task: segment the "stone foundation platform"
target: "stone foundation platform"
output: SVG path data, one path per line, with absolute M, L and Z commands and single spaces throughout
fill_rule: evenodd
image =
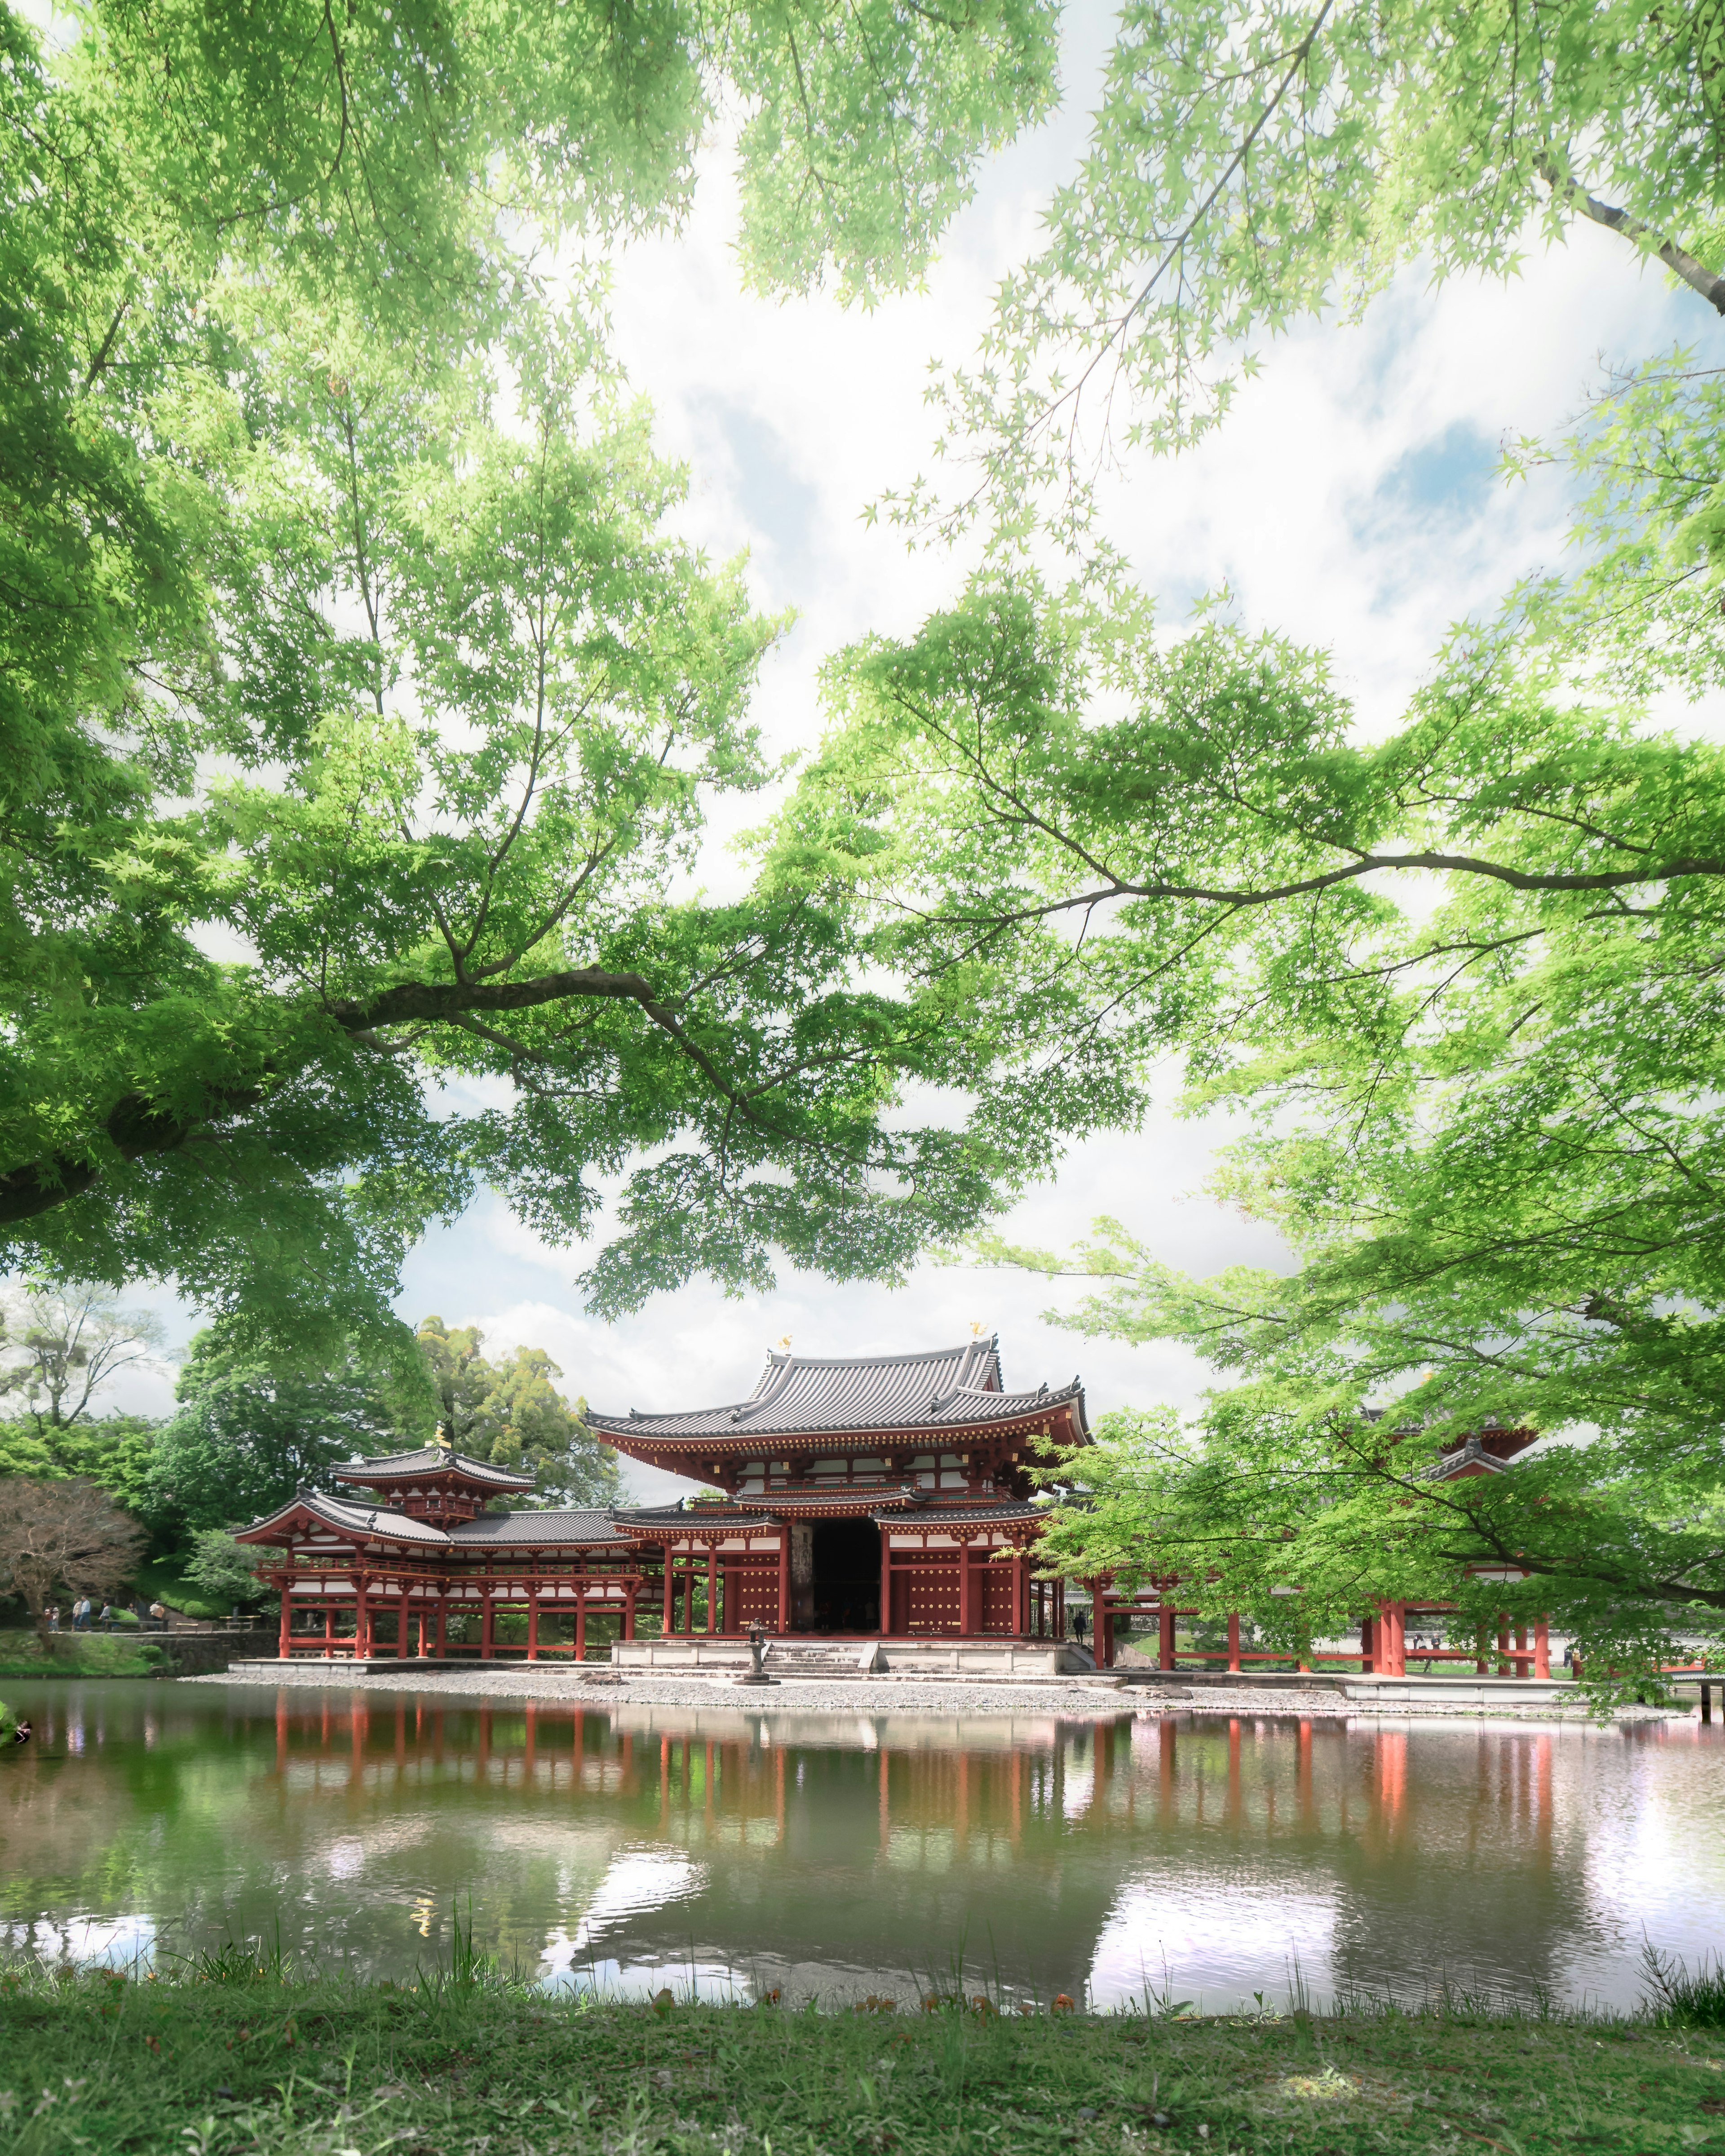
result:
M 831 1639 L 802 1636 L 772 1639 L 765 1651 L 765 1669 L 772 1676 L 832 1679 L 880 1675 L 1009 1680 L 1096 1674 L 1090 1652 L 1068 1641 L 999 1639 Z M 744 1640 L 697 1637 L 623 1640 L 612 1645 L 613 1663 L 630 1675 L 742 1674 L 752 1666 L 749 1647 Z
M 1468 1674 L 1378 1676 L 1345 1672 L 1239 1671 L 1183 1670 L 1168 1671 L 1118 1665 L 1112 1673 L 1132 1691 L 1199 1700 L 1209 1690 L 1264 1694 L 1267 1707 L 1282 1693 L 1335 1692 L 1354 1707 L 1392 1712 L 1406 1707 L 1546 1707 L 1576 1703 L 1579 1689 L 1570 1679 L 1540 1679 Z

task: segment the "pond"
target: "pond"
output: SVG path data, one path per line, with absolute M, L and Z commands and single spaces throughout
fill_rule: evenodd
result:
M 1039 1713 L 958 1719 L 895 1712 L 819 1716 L 619 1704 L 606 1712 L 403 1691 L 95 1681 L 8 1687 L 37 1722 L 38 1743 L 0 1759 L 0 1943 L 53 1959 L 161 1958 L 250 1938 L 398 1981 L 450 1958 L 452 1918 L 471 1922 L 475 1944 L 541 1980 L 630 1995 L 656 1990 L 839 2001 L 871 1991 L 910 2004 L 934 1986 L 1117 2007 L 1173 1997 L 1219 2009 L 1287 1996 L 1296 1977 L 1318 2001 L 1350 1992 L 1415 1999 L 1451 1989 L 1628 2006 L 1638 1997 L 1643 1939 L 1696 1959 L 1720 1944 L 1725 1897 L 1725 1732 L 1676 1722 L 1609 1728 L 1122 1714 L 1081 1723 Z

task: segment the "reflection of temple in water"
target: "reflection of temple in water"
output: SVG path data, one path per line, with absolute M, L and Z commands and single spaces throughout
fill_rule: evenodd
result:
M 975 1981 L 1001 1973 L 1014 1993 L 1130 1998 L 1173 1970 L 1189 1988 L 1204 1965 L 1211 1996 L 1281 1989 L 1293 1962 L 1332 1985 L 1406 1993 L 1409 1936 L 1429 1942 L 1428 1976 L 1561 1992 L 1564 1944 L 1584 1919 L 1582 1880 L 1553 1847 L 1553 1749 L 1576 1732 L 1348 1728 L 1343 1722 L 1111 1717 L 1086 1724 L 1045 1717 L 806 1717 L 626 1706 L 598 1716 L 560 1705 L 330 1707 L 305 1718 L 283 1694 L 278 1729 L 280 1771 L 308 1792 L 386 1797 L 459 1766 L 473 1790 L 542 1799 L 552 1817 L 603 1818 L 631 1871 L 631 1891 L 579 1929 L 585 1949 L 609 1967 L 665 1969 L 689 1957 L 743 1984 L 805 1992 L 949 1981 L 960 1953 Z M 1466 1942 L 1459 1962 L 1443 1941 Z
M 1436 1984 L 1634 2001 L 1643 1920 L 1657 1943 L 1694 1954 L 1707 1943 L 1718 1731 L 1661 1723 L 1640 1731 L 1214 1718 L 763 1715 L 739 1703 L 713 1710 L 485 1702 L 422 1696 L 108 1686 L 29 1698 L 39 1743 L 0 1775 L 0 1928 L 11 1947 L 49 1955 L 212 1945 L 280 1928 L 286 1949 L 399 1978 L 446 1956 L 452 1905 L 501 1960 L 548 1980 L 616 1989 L 783 1989 L 788 1997 L 888 1991 L 903 2003 L 960 1974 L 967 1988 L 1124 2004 L 1164 1989 L 1219 2006 L 1285 1990 L 1293 1960 L 1318 1997 L 1345 1987 L 1413 1995 Z

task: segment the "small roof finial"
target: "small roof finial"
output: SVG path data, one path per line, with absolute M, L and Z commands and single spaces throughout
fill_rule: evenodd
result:
M 984 1330 L 983 1324 L 975 1321 L 972 1321 L 970 1326 L 970 1331 L 973 1338 L 979 1338 L 983 1337 Z
M 792 1336 L 788 1332 L 780 1337 L 777 1344 L 781 1349 L 788 1350 L 792 1344 Z

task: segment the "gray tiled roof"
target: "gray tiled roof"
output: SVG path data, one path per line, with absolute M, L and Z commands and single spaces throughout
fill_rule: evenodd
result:
M 744 1509 L 718 1503 L 696 1502 L 685 1508 L 680 1504 L 614 1512 L 611 1517 L 625 1532 L 634 1527 L 649 1532 L 670 1527 L 680 1530 L 705 1526 L 721 1526 L 726 1529 L 759 1529 L 773 1524 L 755 1505 Z
M 499 1543 L 547 1547 L 582 1544 L 626 1543 L 628 1537 L 619 1532 L 609 1512 L 595 1509 L 550 1509 L 481 1513 L 452 1527 L 449 1538 L 457 1547 Z
M 1004 1498 L 998 1501 L 973 1500 L 954 1504 L 927 1503 L 916 1508 L 913 1519 L 908 1520 L 903 1512 L 881 1515 L 882 1522 L 899 1526 L 912 1524 L 920 1529 L 936 1531 L 948 1524 L 969 1525 L 1013 1522 L 1043 1517 L 1055 1510 L 1054 1507 Z
M 470 1480 L 500 1489 L 522 1490 L 532 1488 L 535 1477 L 477 1460 L 434 1444 L 397 1455 L 369 1457 L 331 1471 L 337 1480 L 363 1484 L 401 1479 L 405 1480 L 434 1472 L 455 1471 Z
M 1514 1462 L 1485 1450 L 1478 1435 L 1471 1435 L 1460 1445 L 1445 1450 L 1425 1470 L 1423 1478 L 1440 1482 L 1474 1474 L 1496 1475 L 1509 1471 Z
M 783 1507 L 793 1510 L 800 1505 L 829 1504 L 837 1501 L 880 1503 L 917 1503 L 928 1494 L 906 1482 L 850 1482 L 834 1478 L 829 1482 L 804 1484 L 794 1489 L 772 1489 L 754 1500 L 773 1512 Z
M 697 1440 L 706 1438 L 752 1441 L 823 1430 L 923 1434 L 1017 1419 L 1075 1399 L 1082 1425 L 1082 1385 L 1013 1394 L 1003 1391 L 997 1341 L 977 1339 L 959 1348 L 912 1354 L 829 1359 L 773 1353 L 751 1399 L 734 1405 L 665 1414 L 608 1415 L 589 1410 L 586 1419 L 595 1430 L 622 1440 Z
M 241 1531 L 240 1539 L 253 1530 L 266 1527 L 296 1509 L 303 1507 L 326 1524 L 349 1532 L 436 1548 L 449 1547 L 450 1537 L 427 1522 L 383 1508 L 358 1505 L 319 1491 L 304 1490 L 272 1514 L 253 1522 L 249 1529 Z

